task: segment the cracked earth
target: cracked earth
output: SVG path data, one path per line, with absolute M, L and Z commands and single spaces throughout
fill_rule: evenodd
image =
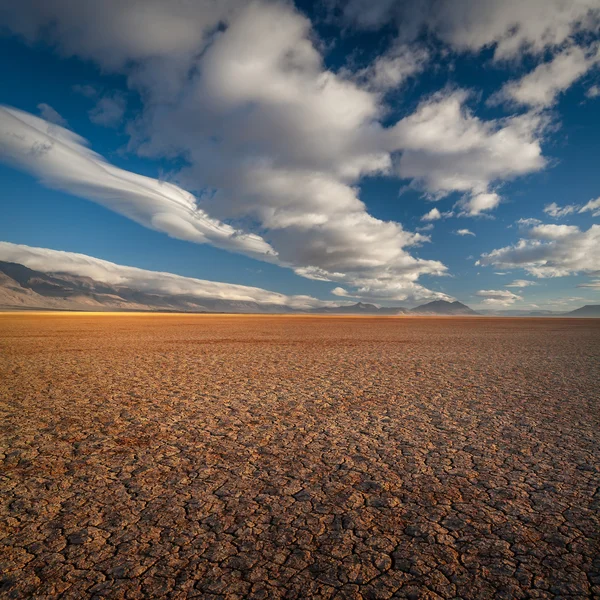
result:
M 130 315 L 0 314 L 0 495 L 0 597 L 5 598 L 358 598 L 373 599 L 600 598 L 600 320 L 449 318 L 362 318 Z

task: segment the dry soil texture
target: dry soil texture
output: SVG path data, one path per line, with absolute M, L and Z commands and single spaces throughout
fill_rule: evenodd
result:
M 600 597 L 600 422 L 600 321 L 433 318 L 347 318 L 186 316 L 48 315 L 0 315 L 0 398 L 2 402 L 1 596 L 7 598 L 581 598 Z

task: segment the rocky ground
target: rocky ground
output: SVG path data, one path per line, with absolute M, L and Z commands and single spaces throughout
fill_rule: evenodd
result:
M 600 320 L 523 320 L 475 318 L 350 318 L 0 314 L 0 469 L 0 596 L 4 598 L 483 598 L 600 598 Z

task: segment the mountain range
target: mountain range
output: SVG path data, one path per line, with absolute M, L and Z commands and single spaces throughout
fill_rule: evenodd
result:
M 0 310 L 65 310 L 88 311 L 151 311 L 176 312 L 260 313 L 301 312 L 290 309 L 282 310 L 282 306 L 248 301 L 237 301 L 218 298 L 201 298 L 190 295 L 148 293 L 127 287 L 102 283 L 88 277 L 59 273 L 45 273 L 31 269 L 20 264 L 0 261 Z M 452 302 L 438 300 L 410 309 L 403 307 L 380 307 L 373 304 L 359 302 L 353 305 L 332 306 L 304 311 L 313 314 L 343 314 L 384 316 L 393 315 L 425 315 L 476 316 L 480 314 L 458 301 Z M 506 311 L 504 316 L 551 316 L 600 317 L 600 305 L 588 305 L 569 313 Z

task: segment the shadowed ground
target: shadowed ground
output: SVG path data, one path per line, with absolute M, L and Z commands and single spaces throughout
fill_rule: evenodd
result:
M 13 598 L 600 598 L 600 320 L 449 318 L 331 318 L 295 317 L 0 314 L 0 395 L 1 421 L 0 597 Z

